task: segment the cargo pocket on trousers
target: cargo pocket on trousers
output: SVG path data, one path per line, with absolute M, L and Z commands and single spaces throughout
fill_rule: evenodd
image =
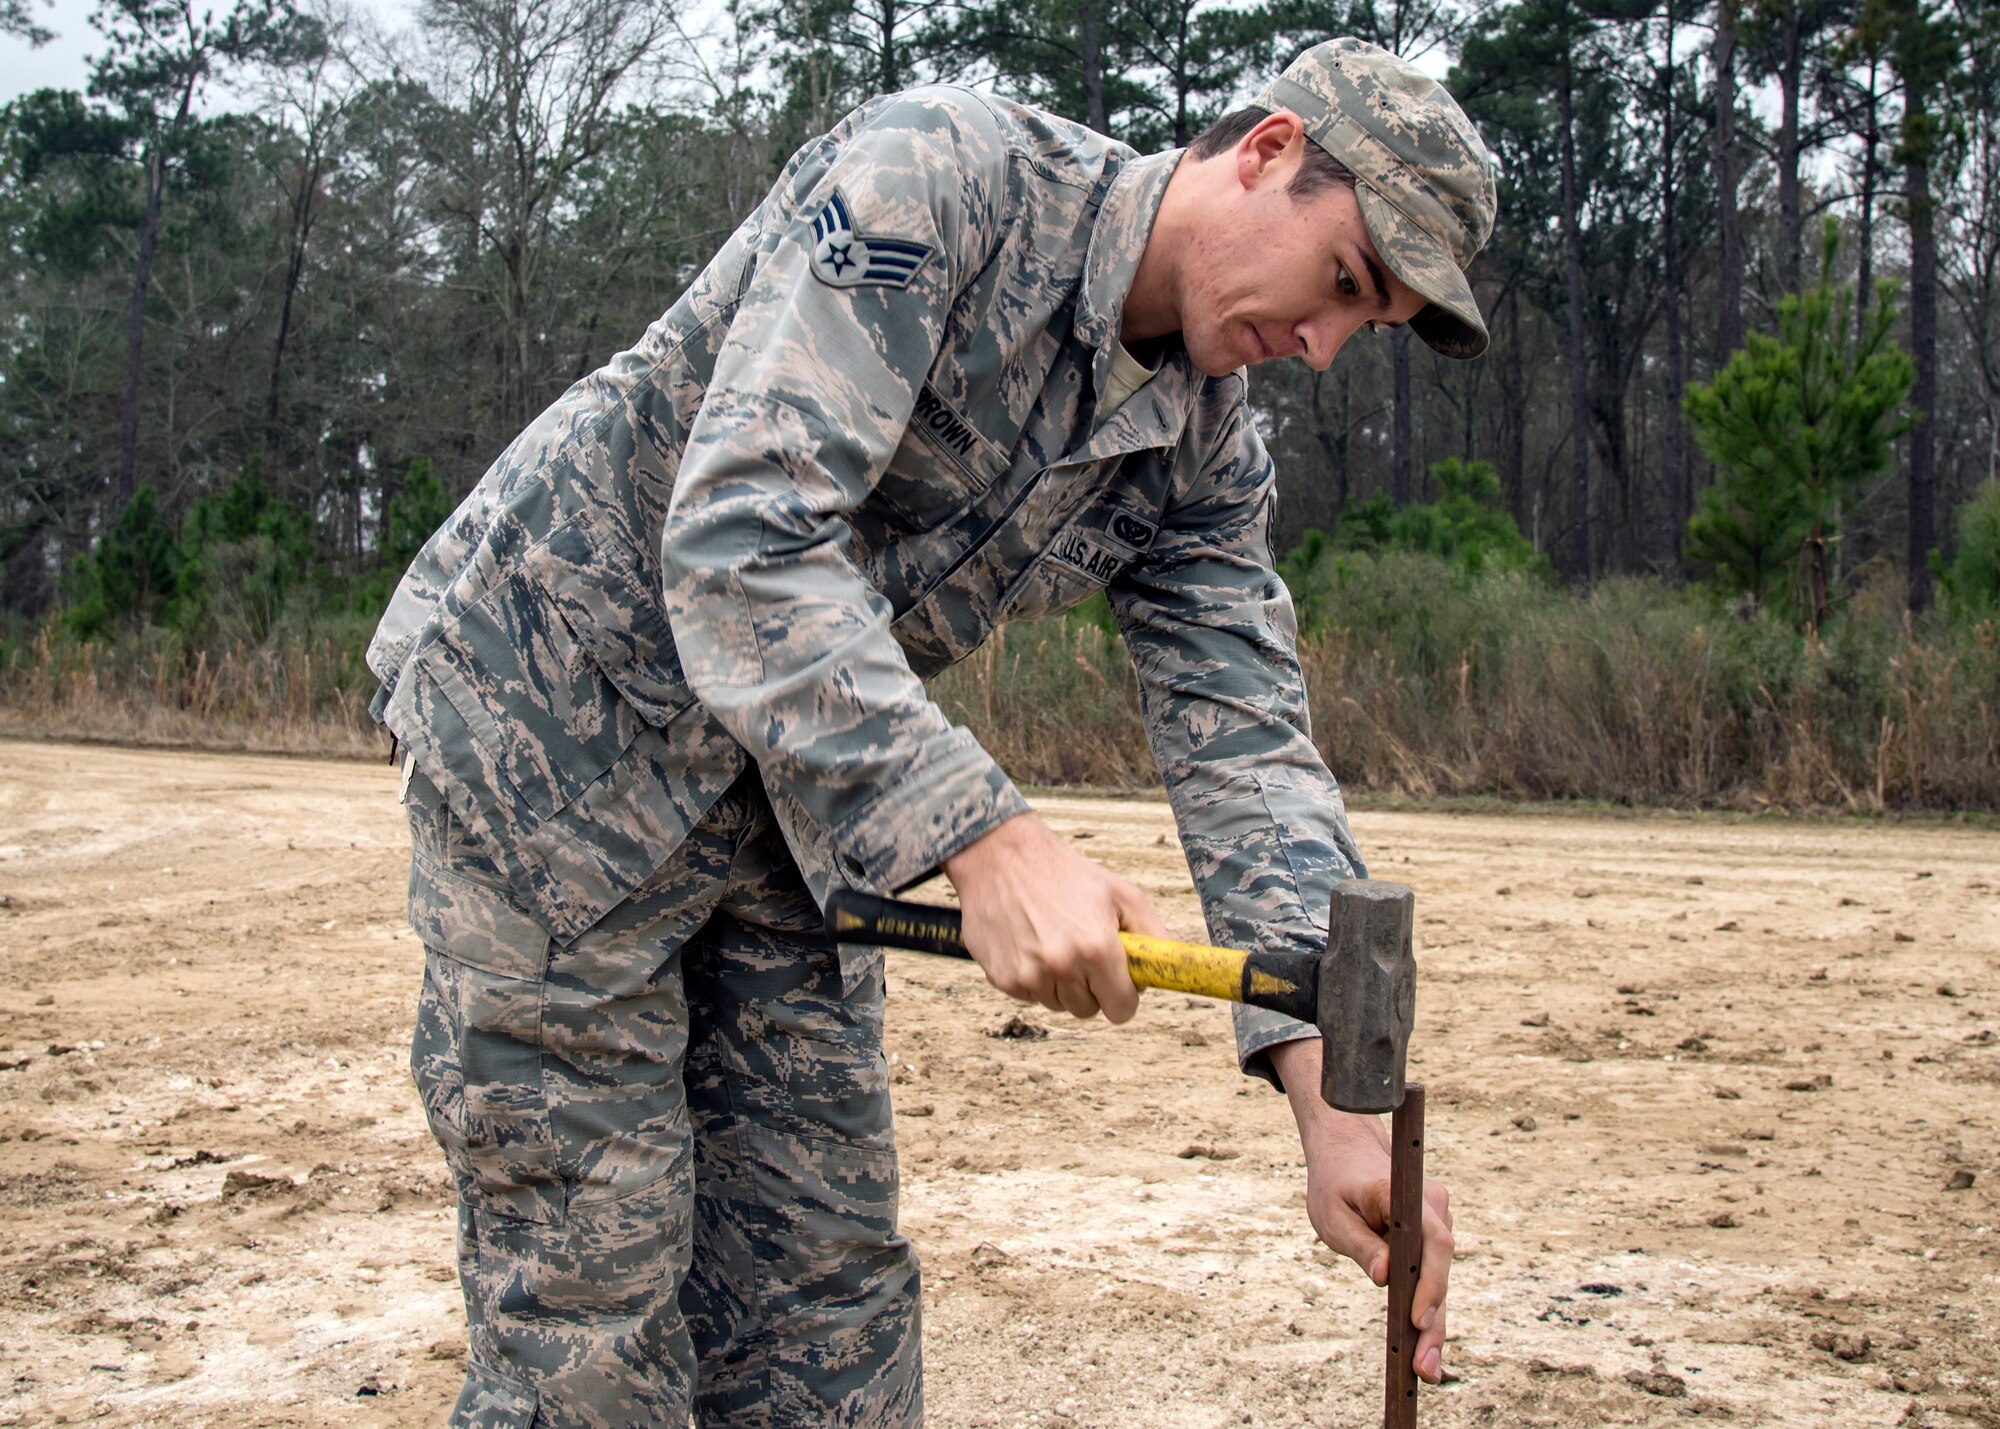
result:
M 410 1064 L 427 1120 L 467 1201 L 494 1212 L 544 1224 L 559 1223 L 564 1202 L 542 1065 L 541 1036 L 542 985 L 539 979 L 525 980 L 477 968 L 430 949 L 428 953 Z
M 530 1386 L 479 1364 L 469 1364 L 465 1383 L 448 1422 L 456 1429 L 530 1429 L 538 1407 L 538 1397 Z
M 782 1335 L 824 1315 L 829 1306 L 839 1305 L 856 1326 L 902 1305 L 913 1291 L 916 1262 L 908 1242 L 898 1233 L 899 1177 L 894 1147 L 861 1147 L 749 1123 L 741 1128 L 747 1174 L 754 1186 L 754 1216 L 762 1222 L 757 1251 L 757 1297 L 767 1324 Z

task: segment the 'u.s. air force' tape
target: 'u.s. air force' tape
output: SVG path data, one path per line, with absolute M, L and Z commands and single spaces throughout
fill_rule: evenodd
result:
M 905 289 L 933 250 L 927 245 L 903 239 L 858 235 L 844 198 L 836 188 L 813 222 L 814 245 L 811 262 L 815 275 L 831 286 L 846 288 L 876 285 Z

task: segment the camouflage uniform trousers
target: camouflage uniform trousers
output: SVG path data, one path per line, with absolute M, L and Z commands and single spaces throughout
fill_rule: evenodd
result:
M 428 950 L 411 1063 L 428 1120 L 457 1182 L 459 1267 L 470 1331 L 470 1370 L 451 1423 L 484 1426 L 858 1426 L 920 1424 L 919 1264 L 897 1227 L 898 1178 L 881 1033 L 884 987 L 880 965 L 845 997 L 837 958 L 753 773 L 738 782 L 654 877 L 589 931 L 568 942 L 552 940 L 506 891 L 502 871 L 482 854 L 420 773 L 407 790 L 413 838 L 410 920 Z

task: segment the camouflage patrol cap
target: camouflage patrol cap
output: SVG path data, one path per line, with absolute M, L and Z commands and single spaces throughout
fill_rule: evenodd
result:
M 1303 120 L 1310 137 L 1356 175 L 1358 204 L 1368 232 L 1387 267 L 1430 303 L 1409 324 L 1434 349 L 1450 357 L 1476 357 L 1488 345 L 1488 333 L 1463 271 L 1491 234 L 1498 200 L 1490 155 L 1474 127 L 1452 96 L 1438 83 L 1388 51 L 1358 39 L 1342 38 L 1319 44 L 1301 54 L 1251 102 L 1265 110 L 1291 110 Z

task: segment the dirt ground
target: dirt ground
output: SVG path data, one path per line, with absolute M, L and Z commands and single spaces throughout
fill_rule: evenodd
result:
M 1453 1187 L 1459 1232 L 1446 1386 L 1423 1395 L 1427 1425 L 1667 1424 L 2000 1426 L 2000 835 L 1935 827 L 1654 817 L 1362 812 L 1354 824 L 1376 872 L 1418 889 L 1421 981 L 1412 1074 L 1430 1084 L 1430 1169 Z M 463 1351 L 446 1180 L 404 1070 L 421 954 L 400 913 L 406 849 L 392 770 L 377 765 L 0 742 L 0 1423 L 282 1425 L 436 1423 L 457 1388 Z M 995 1037 L 1014 1010 L 969 967 L 892 953 L 890 1038 L 905 1175 L 904 1224 L 923 1252 L 930 1422 L 946 1426 L 1362 1425 L 1379 1421 L 1381 1295 L 1314 1245 L 1303 1214 L 1299 1150 L 1281 1097 L 1235 1074 L 1225 1009 L 1155 992 L 1122 1030 L 1031 1012 L 1045 1039 Z M 1056 798 L 1041 805 L 1054 826 L 1149 889 L 1175 932 L 1199 937 L 1199 915 L 1163 804 Z

